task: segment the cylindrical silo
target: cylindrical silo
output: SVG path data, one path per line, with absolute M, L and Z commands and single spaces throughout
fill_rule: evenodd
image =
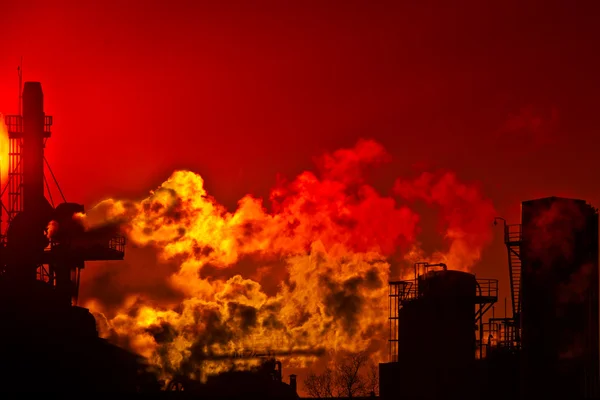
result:
M 571 398 L 593 398 L 598 396 L 598 343 L 599 339 L 598 324 L 598 215 L 596 210 L 584 201 L 552 197 L 522 202 L 522 238 L 520 252 L 522 273 L 521 286 L 522 368 L 522 383 L 523 393 L 525 397 L 564 396 Z
M 401 381 L 410 393 L 406 393 L 406 398 L 468 398 L 468 390 L 474 386 L 468 381 L 473 379 L 475 356 L 475 312 L 476 280 L 474 275 L 460 271 L 444 270 L 428 272 L 418 278 L 418 298 L 404 305 L 399 312 L 398 359 L 402 366 Z

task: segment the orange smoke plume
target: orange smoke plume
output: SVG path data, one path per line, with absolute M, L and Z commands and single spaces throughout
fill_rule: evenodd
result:
M 52 220 L 49 223 L 46 230 L 46 237 L 51 240 L 53 239 L 55 235 L 59 228 L 59 225 L 57 221 Z
M 477 185 L 469 185 L 459 182 L 455 174 L 450 172 L 427 173 L 422 174 L 414 181 L 398 179 L 395 184 L 394 190 L 397 195 L 408 201 L 421 200 L 432 206 L 436 206 L 441 212 L 441 223 L 444 228 L 444 237 L 449 247 L 445 250 L 437 251 L 428 256 L 421 251 L 417 243 L 411 252 L 407 253 L 406 258 L 412 262 L 417 262 L 427 258 L 431 262 L 443 262 L 453 269 L 469 271 L 480 260 L 482 251 L 492 240 L 492 232 L 490 228 L 490 223 L 497 214 L 491 201 L 483 197 L 481 190 Z
M 86 305 L 96 313 L 103 335 L 140 353 L 162 368 L 165 374 L 182 373 L 198 377 L 232 367 L 246 367 L 254 362 L 240 355 L 272 352 L 285 353 L 287 365 L 303 366 L 325 351 L 374 351 L 381 357 L 387 341 L 387 283 L 390 272 L 390 259 L 396 254 L 415 250 L 419 218 L 411 208 L 379 193 L 364 180 L 364 168 L 389 159 L 382 146 L 373 141 L 360 141 L 354 148 L 341 150 L 320 158 L 321 174 L 305 172 L 289 183 L 282 183 L 271 192 L 271 211 L 267 210 L 261 200 L 248 195 L 240 200 L 235 212 L 229 212 L 206 192 L 202 177 L 189 171 L 177 171 L 146 199 L 136 202 L 108 199 L 78 218 L 89 228 L 107 224 L 119 224 L 133 244 L 155 246 L 163 260 L 179 263 L 179 267 L 166 282 L 183 299 L 175 304 L 162 304 L 147 293 L 132 293 L 117 309 L 103 304 L 98 298 Z M 452 175 L 439 180 L 421 179 L 413 187 L 413 194 L 426 195 L 429 200 L 441 205 L 449 225 L 450 247 L 444 253 L 448 260 L 467 263 L 450 267 L 469 267 L 478 259 L 485 238 L 475 237 L 475 231 L 486 225 L 490 229 L 489 204 L 475 188 L 458 183 Z M 455 216 L 457 203 L 474 207 L 478 201 L 485 204 Z M 405 195 L 408 185 L 397 183 L 398 192 Z

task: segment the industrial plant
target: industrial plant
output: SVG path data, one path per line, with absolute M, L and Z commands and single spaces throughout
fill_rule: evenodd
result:
M 481 279 L 467 273 L 448 269 L 446 265 L 416 264 L 413 279 L 389 282 L 390 316 L 390 362 L 380 364 L 380 394 L 382 398 L 430 399 L 453 398 L 470 399 L 545 398 L 597 398 L 599 394 L 599 341 L 598 210 L 581 200 L 552 197 L 522 202 L 521 224 L 507 224 L 503 218 L 498 218 L 504 229 L 504 239 L 508 256 L 508 274 L 511 286 L 512 316 L 501 318 L 483 318 L 498 298 L 497 279 Z
M 98 337 L 95 320 L 89 310 L 77 306 L 81 270 L 85 268 L 86 261 L 101 260 L 123 260 L 125 239 L 109 229 L 86 231 L 73 218 L 75 214 L 85 211 L 82 205 L 64 201 L 56 205 L 49 184 L 58 185 L 50 168 L 44 155 L 45 142 L 51 137 L 52 117 L 45 115 L 42 88 L 39 82 L 25 82 L 22 92 L 22 114 L 5 117 L 9 138 L 9 162 L 8 181 L 2 185 L 2 217 L 0 243 L 0 311 L 3 329 L 0 334 L 0 377 L 2 389 L 12 391 L 82 391 L 95 392 L 118 391 L 138 391 L 152 385 L 152 374 L 142 358 L 113 345 Z M 52 231 L 55 226 L 60 226 L 60 230 Z
M 479 277 L 459 270 L 459 266 L 423 262 L 415 264 L 409 278 L 389 282 L 389 362 L 379 364 L 379 396 L 383 399 L 488 399 L 561 397 L 596 398 L 600 395 L 599 337 L 598 210 L 581 200 L 552 197 L 522 202 L 521 224 L 512 225 L 502 218 L 491 221 L 503 228 L 508 264 L 512 306 L 510 314 L 497 319 L 490 311 L 498 300 L 498 278 Z M 42 88 L 38 81 L 23 84 L 20 114 L 5 117 L 9 138 L 9 162 L 8 181 L 1 184 L 0 231 L 0 312 L 3 328 L 0 334 L 0 383 L 3 391 L 90 392 L 183 392 L 204 398 L 222 395 L 256 398 L 298 398 L 296 374 L 284 379 L 281 362 L 268 358 L 257 370 L 229 372 L 211 377 L 203 385 L 180 375 L 161 385 L 155 370 L 141 357 L 100 339 L 94 318 L 88 309 L 78 306 L 80 276 L 88 261 L 124 260 L 125 239 L 114 226 L 86 230 L 73 216 L 86 210 L 81 204 L 66 202 L 44 154 L 46 142 L 51 136 L 52 117 L 45 115 Z M 56 185 L 61 196 L 57 203 L 49 186 Z

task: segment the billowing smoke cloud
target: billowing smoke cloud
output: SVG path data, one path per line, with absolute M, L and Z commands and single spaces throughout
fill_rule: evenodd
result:
M 448 248 L 427 256 L 420 250 L 418 244 L 406 256 L 411 262 L 417 262 L 423 259 L 427 259 L 433 262 L 443 262 L 455 269 L 470 270 L 480 260 L 482 249 L 492 241 L 492 232 L 489 224 L 497 214 L 491 201 L 483 197 L 482 193 L 478 186 L 465 184 L 458 181 L 455 173 L 447 172 L 430 173 L 426 172 L 413 181 L 397 179 L 394 189 L 396 194 L 407 201 L 421 200 L 432 206 L 437 207 L 440 211 L 441 222 L 445 231 L 444 237 L 448 244 Z
M 387 339 L 387 289 L 391 257 L 416 251 L 419 216 L 407 205 L 392 197 L 382 195 L 366 182 L 364 169 L 389 159 L 382 146 L 373 141 L 361 141 L 353 148 L 340 150 L 319 159 L 320 173 L 304 172 L 290 182 L 283 182 L 272 191 L 270 212 L 260 199 L 250 196 L 242 197 L 235 212 L 229 212 L 205 191 L 203 179 L 190 171 L 177 171 L 147 198 L 139 202 L 106 200 L 79 218 L 89 228 L 105 224 L 119 224 L 133 244 L 157 248 L 160 258 L 179 265 L 163 284 L 178 293 L 178 300 L 158 300 L 149 293 L 133 292 L 117 306 L 103 302 L 101 295 L 87 305 L 97 313 L 103 335 L 144 355 L 161 367 L 165 374 L 182 373 L 196 376 L 218 372 L 233 366 L 246 367 L 256 362 L 244 355 L 271 351 L 287 355 L 284 360 L 289 365 L 303 366 L 325 351 L 356 351 L 370 349 L 383 356 Z M 397 181 L 396 192 L 405 199 L 419 198 L 440 206 L 447 226 L 448 247 L 435 254 L 434 258 L 443 257 L 452 267 L 469 268 L 479 259 L 481 248 L 489 238 L 493 213 L 492 205 L 480 195 L 478 188 L 459 183 L 452 174 L 425 175 L 415 182 Z

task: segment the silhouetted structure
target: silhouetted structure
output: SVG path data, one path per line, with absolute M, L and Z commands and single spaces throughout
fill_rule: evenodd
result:
M 475 394 L 475 370 L 476 350 L 482 346 L 482 317 L 497 299 L 497 280 L 476 279 L 474 275 L 460 271 L 448 270 L 444 264 L 415 264 L 415 279 L 406 281 L 390 282 L 390 354 L 392 363 L 380 364 L 380 397 L 386 398 L 425 399 L 450 398 L 472 398 Z M 479 326 L 480 338 L 476 339 L 475 330 Z
M 496 321 L 499 325 L 499 327 L 504 333 L 509 332 L 513 336 L 502 342 L 505 345 L 509 343 L 519 351 L 521 346 L 521 272 L 522 265 L 521 256 L 522 230 L 520 224 L 507 224 L 505 219 L 498 217 L 493 221 L 495 226 L 498 220 L 503 221 L 504 231 L 504 240 L 508 256 L 509 278 L 511 293 L 512 316 Z
M 522 237 L 521 250 L 522 272 L 522 311 L 521 318 L 523 358 L 522 379 L 524 397 L 564 396 L 570 398 L 598 398 L 599 362 L 599 332 L 598 211 L 582 200 L 551 197 L 522 202 Z
M 504 240 L 507 251 L 508 267 L 508 272 L 511 294 L 511 316 L 506 315 L 501 318 L 490 318 L 483 325 L 483 344 L 477 366 L 480 383 L 478 390 L 481 398 L 496 399 L 519 398 L 520 394 L 521 336 L 521 253 L 522 233 L 520 224 L 514 224 L 508 225 L 503 218 L 497 217 L 494 221 L 495 226 L 498 220 L 502 221 L 504 228 Z
M 477 362 L 477 375 L 480 383 L 478 389 L 480 398 L 491 399 L 513 399 L 518 397 L 520 377 L 519 367 L 520 363 L 520 349 L 517 344 L 515 331 L 516 329 L 513 318 L 490 318 L 483 325 L 484 346 Z
M 64 201 L 55 208 L 44 166 L 54 179 L 44 156 L 45 141 L 51 136 L 52 117 L 44 115 L 42 85 L 37 82 L 26 82 L 23 91 L 22 115 L 5 117 L 9 133 L 9 181 L 2 190 L 2 211 L 7 214 L 6 229 L 0 229 L 0 316 L 3 328 L 0 332 L 0 390 L 17 391 L 137 391 L 153 383 L 152 375 L 145 372 L 146 366 L 140 357 L 112 345 L 98 337 L 95 320 L 87 309 L 76 306 L 80 274 L 87 260 L 122 260 L 124 256 L 124 239 L 110 229 L 86 231 L 74 219 L 74 215 L 85 210 L 81 205 Z
M 489 339 L 485 364 L 487 386 L 485 392 L 499 398 L 541 398 L 548 397 L 579 398 L 597 398 L 599 374 L 599 340 L 598 211 L 582 200 L 551 197 L 522 202 L 522 224 L 509 225 L 501 218 L 504 224 L 504 240 L 507 247 L 512 297 L 512 317 L 490 320 L 486 327 Z
M 183 376 L 175 377 L 167 386 L 167 392 L 183 392 L 190 397 L 211 399 L 221 397 L 232 398 L 269 399 L 287 399 L 291 400 L 298 399 L 296 388 L 296 375 L 290 375 L 290 384 L 283 383 L 282 366 L 278 360 L 267 360 L 261 365 L 253 370 L 239 371 L 231 371 L 208 377 L 205 383 L 190 379 Z

